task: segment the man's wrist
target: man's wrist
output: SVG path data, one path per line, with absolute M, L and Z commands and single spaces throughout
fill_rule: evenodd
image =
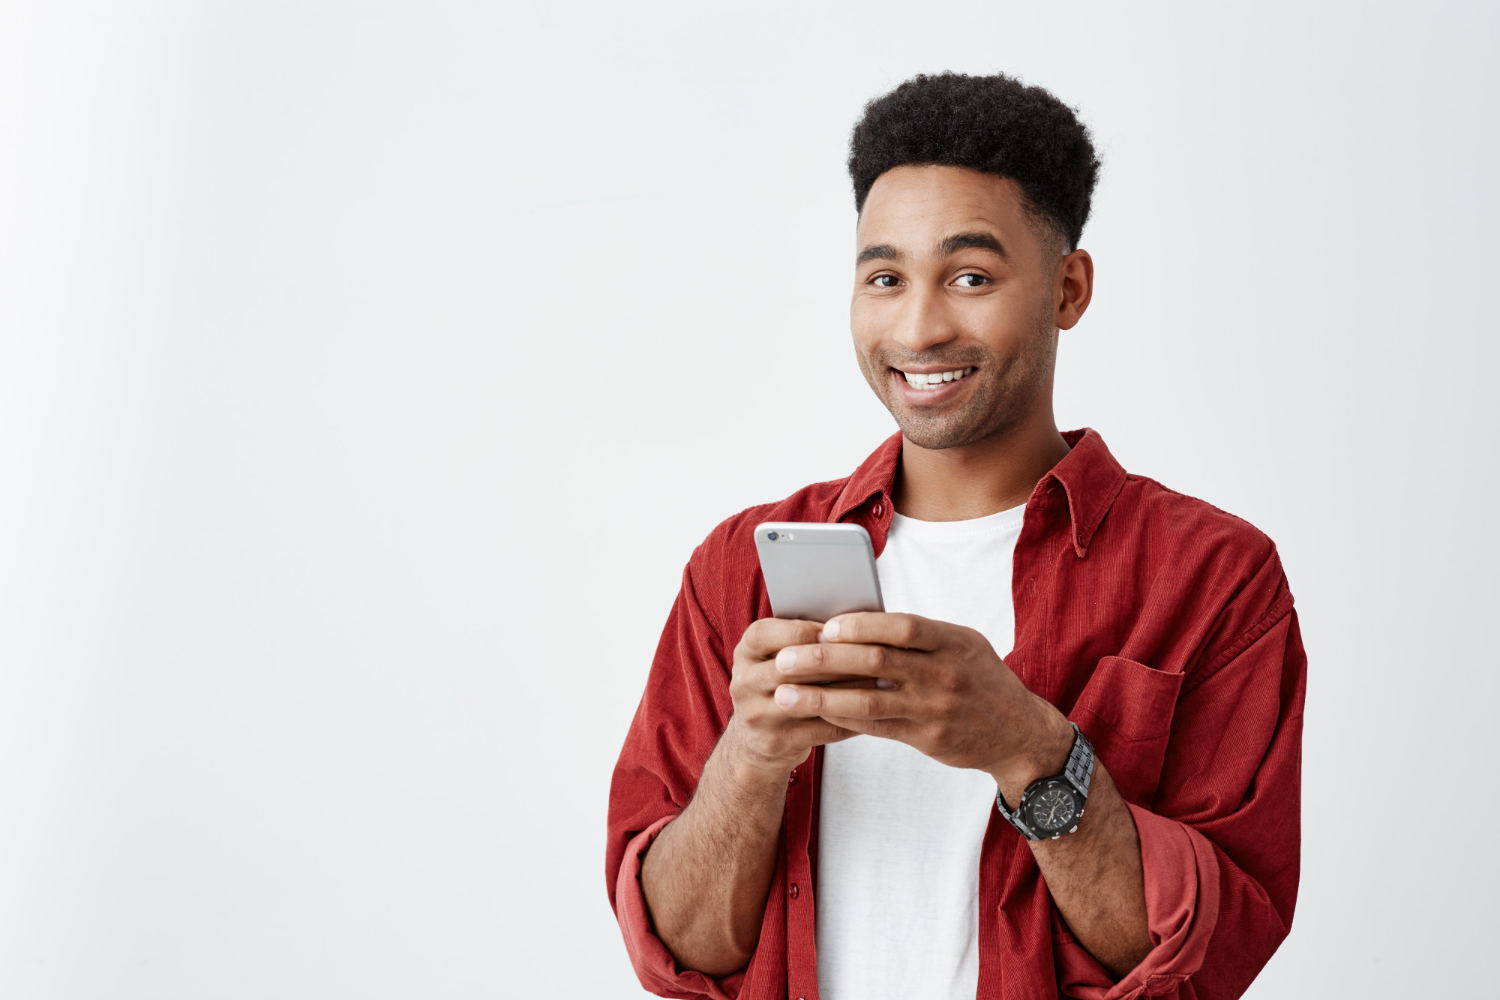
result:
M 1063 771 L 1073 746 L 1074 732 L 1066 717 L 1052 705 L 1038 697 L 1037 721 L 1031 735 L 1024 741 L 1021 750 L 1010 758 L 988 771 L 995 781 L 1008 809 L 1014 810 L 1019 807 L 1021 797 L 1028 786 L 1039 779 L 1056 775 Z
M 724 761 L 737 783 L 758 785 L 784 783 L 789 779 L 790 773 L 800 761 L 791 761 L 766 755 L 756 750 L 745 732 L 732 716 L 719 746 L 726 756 Z

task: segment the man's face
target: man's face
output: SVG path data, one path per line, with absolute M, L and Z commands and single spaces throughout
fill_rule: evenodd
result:
M 1026 212 L 1020 187 L 1014 181 L 962 168 L 943 166 L 903 166 L 880 175 L 868 194 L 857 227 L 857 270 L 850 317 L 855 346 L 864 375 L 912 444 L 934 449 L 965 445 L 1018 426 L 1040 404 L 1050 405 L 1050 386 L 1057 339 L 1057 282 L 1062 244 Z M 934 373 L 946 380 L 928 384 Z

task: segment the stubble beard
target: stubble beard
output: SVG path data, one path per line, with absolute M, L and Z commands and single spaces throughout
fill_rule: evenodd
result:
M 964 446 L 996 436 L 1006 436 L 1026 422 L 1044 393 L 1056 359 L 1056 332 L 1049 312 L 1034 325 L 1021 350 L 1008 356 L 995 356 L 981 350 L 939 351 L 922 354 L 887 352 L 872 356 L 859 352 L 859 364 L 869 384 L 895 419 L 905 438 L 921 448 L 937 450 Z M 974 366 L 977 370 L 965 378 L 976 380 L 962 409 L 929 414 L 904 403 L 893 384 L 889 369 L 934 364 L 955 368 Z

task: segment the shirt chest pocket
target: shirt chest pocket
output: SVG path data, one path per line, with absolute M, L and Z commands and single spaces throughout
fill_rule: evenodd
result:
M 1112 656 L 1103 658 L 1077 700 L 1070 717 L 1088 737 L 1125 800 L 1138 804 L 1149 803 L 1159 783 L 1176 703 L 1183 675 L 1164 672 L 1122 657 Z

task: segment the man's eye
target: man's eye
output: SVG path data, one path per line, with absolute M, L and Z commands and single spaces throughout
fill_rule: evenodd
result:
M 887 288 L 895 287 L 899 282 L 894 275 L 882 274 L 871 279 L 872 283 L 878 287 Z
M 961 275 L 954 281 L 962 287 L 979 287 L 990 280 L 986 277 L 981 275 L 969 273 Z

